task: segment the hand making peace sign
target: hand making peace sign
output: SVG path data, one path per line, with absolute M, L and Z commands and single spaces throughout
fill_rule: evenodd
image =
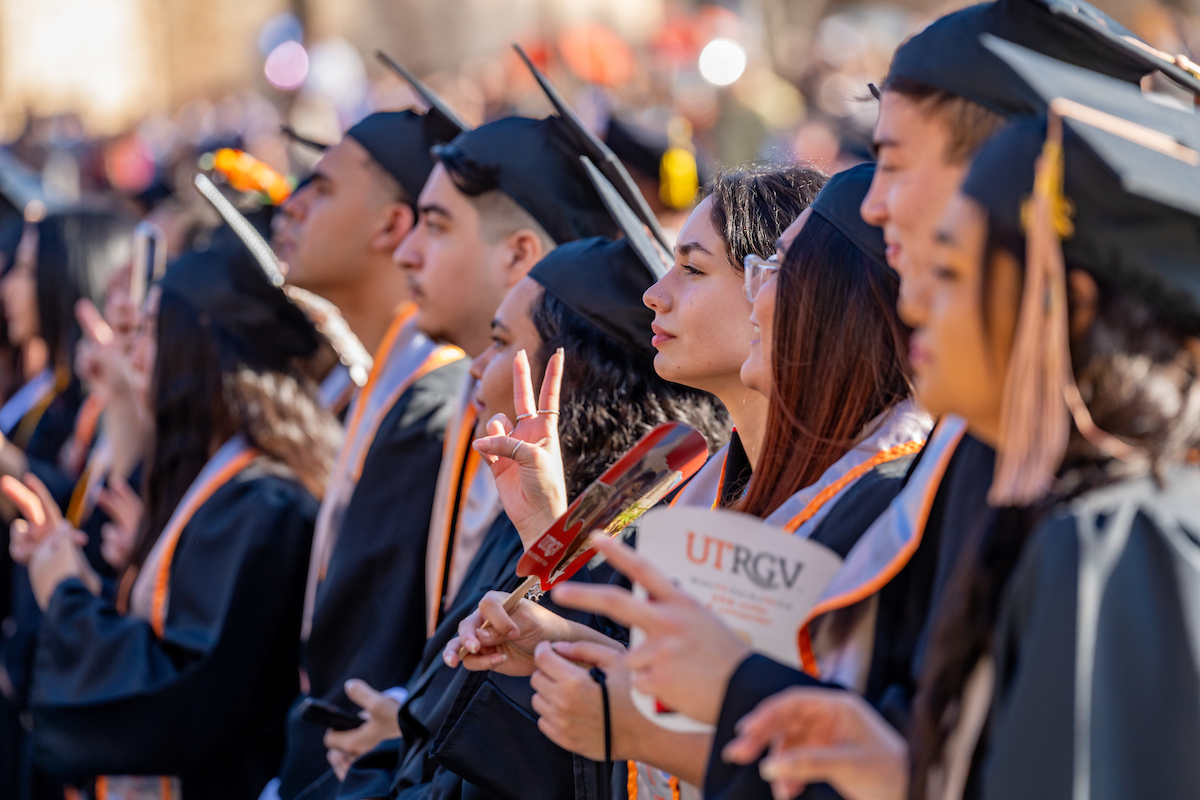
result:
M 513 363 L 514 407 L 518 415 L 515 425 L 503 414 L 497 414 L 487 423 L 485 436 L 475 440 L 473 446 L 490 465 L 503 506 L 526 546 L 533 542 L 565 512 L 568 506 L 558 431 L 560 389 L 565 357 L 560 347 L 549 359 L 542 384 L 539 402 L 535 405 L 528 357 L 524 349 L 518 352 Z

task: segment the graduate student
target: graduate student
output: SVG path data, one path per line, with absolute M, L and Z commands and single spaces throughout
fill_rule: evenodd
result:
M 146 521 L 116 598 L 102 588 L 77 551 L 77 532 L 62 520 L 40 482 L 6 480 L 3 488 L 29 522 L 18 541 L 43 618 L 31 695 L 37 764 L 94 796 L 255 797 L 276 770 L 283 749 L 284 715 L 296 692 L 297 639 L 305 571 L 317 504 L 336 449 L 337 425 L 298 378 L 295 364 L 317 350 L 316 331 L 241 249 L 192 252 L 172 265 L 162 283 L 153 384 L 155 436 L 145 487 Z
M 894 310 L 899 281 L 884 261 L 882 235 L 860 219 L 856 210 L 870 182 L 872 166 L 860 166 L 833 178 L 802 216 L 782 265 L 752 257 L 747 260 L 747 294 L 755 298 L 753 314 L 761 332 L 742 371 L 745 381 L 771 398 L 764 456 L 739 507 L 797 535 L 812 538 L 857 561 L 859 582 L 866 585 L 893 564 L 883 554 L 889 547 L 899 559 L 905 543 L 888 527 L 873 524 L 894 498 L 932 423 L 909 399 L 908 370 L 903 350 L 906 333 Z M 590 757 L 603 756 L 603 716 L 598 690 L 575 692 L 589 677 L 568 660 L 599 663 L 612 685 L 608 712 L 614 740 L 625 749 L 613 756 L 649 761 L 697 784 L 702 781 L 710 736 L 668 734 L 634 710 L 627 696 L 630 664 L 593 646 L 562 643 L 561 654 L 538 652 L 535 680 L 543 729 L 563 746 L 583 746 Z M 900 636 L 893 621 L 911 598 L 900 590 L 879 598 L 848 585 L 826 599 L 827 612 L 810 624 L 811 656 L 830 681 L 879 695 L 890 683 L 907 679 L 907 666 L 895 670 L 910 637 Z M 691 669 L 712 676 L 706 684 L 689 683 L 664 701 L 702 721 L 717 722 L 722 690 L 736 669 L 751 686 L 779 679 L 768 670 L 739 668 L 749 649 L 734 634 L 693 603 L 687 655 Z M 531 652 L 538 641 L 554 639 L 545 613 L 528 603 L 511 619 L 492 604 L 487 610 L 494 629 L 520 638 L 525 663 L 533 670 Z M 463 623 L 463 639 L 489 643 L 468 665 L 483 666 L 501 642 L 493 633 L 477 634 L 481 613 Z
M 742 762 L 775 740 L 768 771 L 783 794 L 811 781 L 828 780 L 846 797 L 1191 796 L 1197 775 L 1192 753 L 1200 740 L 1193 621 L 1200 612 L 1189 585 L 1195 583 L 1198 475 L 1194 455 L 1200 436 L 1196 415 L 1200 305 L 1197 301 L 1200 139 L 1192 115 L 1153 104 L 1117 82 L 1011 47 L 1003 51 L 1050 103 L 1049 118 L 1016 124 L 984 147 L 938 229 L 929 312 L 916 330 L 918 395 L 932 407 L 959 412 L 999 452 L 991 499 L 1003 508 L 993 526 L 966 550 L 954 577 L 962 602 L 942 606 L 907 747 L 878 723 L 870 709 L 813 692 L 793 691 L 771 700 L 742 722 L 742 734 L 725 755 Z M 911 791 L 893 777 L 906 771 L 909 749 L 913 757 Z M 802 733 L 818 716 L 825 720 L 823 736 Z M 849 760 L 876 765 L 863 772 Z
M 686 506 L 729 507 L 742 497 L 761 450 L 767 415 L 768 398 L 742 381 L 742 367 L 750 353 L 755 330 L 745 286 L 744 264 L 747 256 L 764 256 L 777 252 L 786 228 L 810 205 L 826 179 L 822 173 L 810 167 L 770 165 L 725 171 L 717 175 L 679 233 L 672 269 L 645 292 L 644 303 L 655 312 L 652 328 L 656 372 L 667 380 L 711 393 L 723 402 L 736 428 L 727 447 L 718 452 L 679 494 L 674 502 Z
M 347 694 L 347 680 L 385 689 L 403 686 L 417 662 L 425 637 L 425 547 L 437 473 L 454 394 L 467 369 L 458 348 L 439 345 L 418 331 L 403 275 L 391 254 L 416 223 L 415 202 L 434 164 L 429 148 L 454 137 L 460 128 L 436 105 L 423 115 L 410 111 L 374 113 L 349 129 L 342 141 L 325 152 L 305 193 L 288 264 L 288 280 L 333 302 L 374 357 L 373 369 L 347 411 L 345 439 L 326 489 L 314 536 L 301 626 L 303 693 L 289 718 L 287 751 L 280 775 L 279 797 L 329 797 L 338 782 L 326 758 L 325 726 L 300 718 L 300 703 L 308 696 L 351 710 L 373 698 Z
M 20 352 L 27 379 L 0 410 L 0 473 L 19 476 L 33 471 L 49 488 L 57 506 L 66 509 L 81 464 L 65 456 L 73 439 L 85 439 L 80 449 L 84 456 L 93 439 L 79 410 L 85 405 L 84 389 L 73 368 L 77 346 L 82 337 L 74 306 L 83 298 L 102 306 L 111 276 L 130 262 L 132 223 L 120 215 L 105 211 L 82 210 L 52 214 L 24 227 L 13 266 L 0 282 L 9 340 Z M 3 602 L 5 623 L 0 637 L 5 701 L 24 711 L 28 697 L 31 663 L 37 634 L 39 614 L 24 567 L 11 561 L 7 549 L 0 557 L 0 568 L 8 574 L 9 593 Z M 104 568 L 99 555 L 99 540 L 91 539 L 87 550 L 94 566 Z M 44 778 L 27 778 L 26 788 L 40 781 Z M 26 757 L 24 771 L 33 770 Z
M 702 393 L 669 385 L 655 374 L 647 329 L 651 315 L 639 299 L 653 279 L 652 266 L 659 258 L 647 238 L 641 245 L 595 237 L 558 246 L 506 295 L 493 320 L 493 342 L 471 367 L 479 385 L 472 400 L 492 435 L 477 445 L 502 487 L 520 479 L 513 458 L 525 459 L 529 441 L 547 441 L 566 465 L 564 499 L 568 502 L 655 425 L 674 418 L 720 437 L 725 421 L 715 400 Z M 527 678 L 476 676 L 443 663 L 442 649 L 488 589 L 512 590 L 521 581 L 514 573 L 516 561 L 543 531 L 527 508 L 517 508 L 506 547 L 497 551 L 490 534 L 471 569 L 454 607 L 427 644 L 421 670 L 409 685 L 410 696 L 398 713 L 400 739 L 360 759 L 349 772 L 338 797 L 364 798 L 396 795 L 437 797 L 463 790 L 464 780 L 487 796 L 509 796 L 520 787 L 539 786 L 544 795 L 561 797 L 573 791 L 575 762 L 538 732 L 527 704 L 532 694 Z M 497 570 L 489 550 L 508 554 Z M 580 616 L 589 626 L 602 627 L 588 615 Z M 535 404 L 535 383 L 542 384 Z

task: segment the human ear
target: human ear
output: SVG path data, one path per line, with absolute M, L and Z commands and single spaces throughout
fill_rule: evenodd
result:
M 382 217 L 382 221 L 371 242 L 372 249 L 388 253 L 390 257 L 412 229 L 416 220 L 413 208 L 406 203 L 397 202 L 388 205 Z
M 1069 337 L 1072 342 L 1076 342 L 1083 338 L 1091 328 L 1096 319 L 1098 300 L 1098 287 L 1093 277 L 1083 270 L 1075 269 L 1067 273 L 1067 295 L 1069 318 Z
M 510 250 L 511 258 L 506 268 L 505 281 L 506 288 L 511 288 L 528 274 L 532 267 L 546 255 L 546 249 L 541 238 L 530 229 L 520 229 L 512 234 L 507 241 Z

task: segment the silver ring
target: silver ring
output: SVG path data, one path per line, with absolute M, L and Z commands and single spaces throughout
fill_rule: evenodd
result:
M 510 459 L 515 461 L 517 452 L 519 451 L 520 447 L 524 444 L 524 440 L 519 440 L 510 455 Z
M 540 412 L 535 411 L 530 413 L 516 415 L 516 420 L 518 423 L 522 420 L 532 418 L 536 418 Z
M 538 409 L 536 414 L 540 415 L 542 414 L 559 416 L 560 412 L 558 410 Z

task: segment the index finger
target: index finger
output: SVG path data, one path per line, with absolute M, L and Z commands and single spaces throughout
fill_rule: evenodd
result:
M 609 618 L 626 627 L 638 626 L 648 631 L 657 629 L 659 616 L 652 602 L 635 598 L 630 591 L 614 586 L 585 585 L 566 582 L 554 588 L 551 593 L 554 602 L 563 607 L 593 612 Z
M 546 411 L 559 411 L 561 383 L 564 371 L 565 357 L 564 349 L 560 346 L 551 357 L 547 365 L 540 393 L 541 397 L 537 410 Z
M 594 534 L 588 544 L 605 556 L 610 564 L 629 579 L 643 586 L 652 598 L 658 601 L 664 601 L 678 597 L 682 593 L 663 573 L 643 558 L 632 548 L 617 539 Z
M 46 519 L 51 524 L 56 525 L 62 522 L 63 517 L 57 503 L 43 482 L 32 472 L 27 472 L 24 477 L 24 482 L 38 497 L 42 505 Z
M 41 502 L 36 494 L 15 478 L 6 475 L 0 478 L 0 489 L 13 503 L 24 518 L 36 526 L 41 526 L 45 524 L 46 516 Z
M 518 351 L 513 362 L 513 376 L 514 408 L 517 413 L 518 417 L 535 414 L 537 410 L 534 401 L 530 367 L 527 352 L 523 349 Z
M 114 340 L 114 332 L 91 300 L 83 298 L 76 303 L 75 314 L 83 332 L 88 338 L 102 345 L 108 345 Z

